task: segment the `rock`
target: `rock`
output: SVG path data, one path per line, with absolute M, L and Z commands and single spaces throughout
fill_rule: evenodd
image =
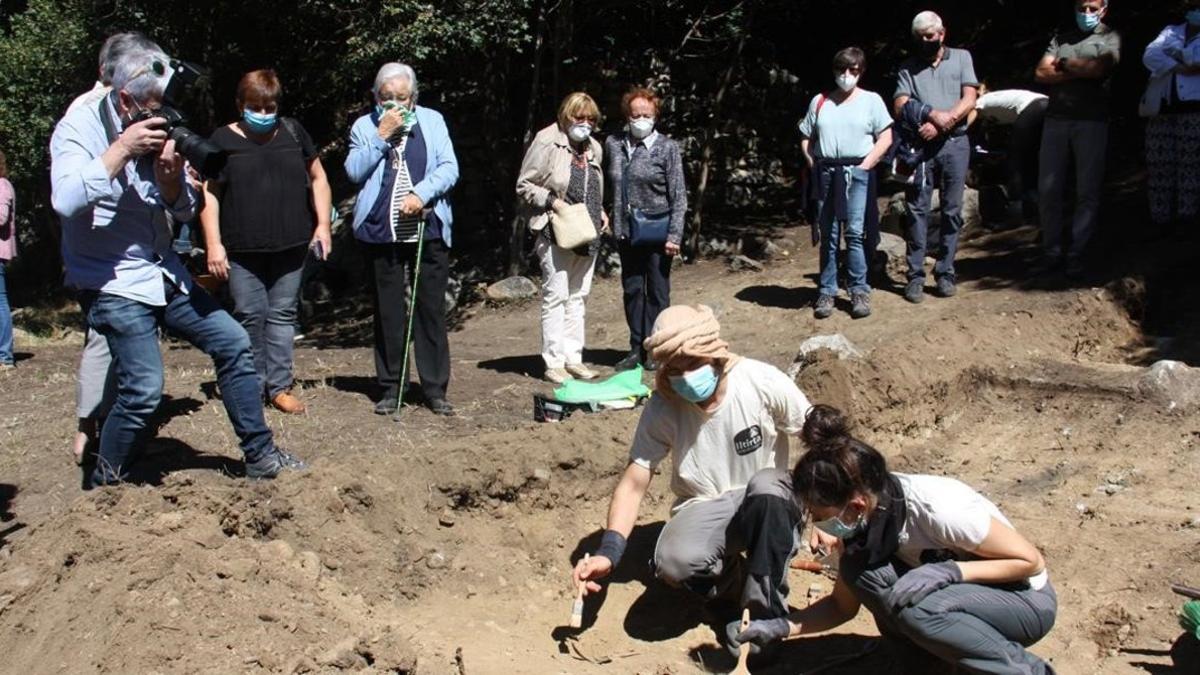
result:
M 426 557 L 426 566 L 432 570 L 444 569 L 447 565 L 447 561 L 445 555 L 439 551 L 435 551 Z
M 887 232 L 883 232 L 880 236 L 880 242 L 876 250 L 885 253 L 889 262 L 902 262 L 906 261 L 907 251 L 907 246 L 905 240 L 900 236 Z
M 732 271 L 744 271 L 761 272 L 765 269 L 762 264 L 744 255 L 735 255 L 729 259 L 729 269 Z
M 787 254 L 783 250 L 769 238 L 764 236 L 751 235 L 747 235 L 740 240 L 739 249 L 739 253 L 757 261 L 767 261 Z
M 297 556 L 302 577 L 310 581 L 315 582 L 319 579 L 322 569 L 319 555 L 312 551 L 304 551 Z
M 864 354 L 844 336 L 840 334 L 813 336 L 802 343 L 798 353 L 788 371 L 788 376 L 794 379 L 799 372 L 816 360 L 815 356 L 818 351 L 825 350 L 833 352 L 839 360 L 853 360 L 863 358 Z
M 550 471 L 543 468 L 539 468 L 534 470 L 532 475 L 533 483 L 538 486 L 544 487 L 550 484 L 551 476 Z
M 287 541 L 281 540 L 274 540 L 263 545 L 259 550 L 260 557 L 264 560 L 272 560 L 287 561 L 294 557 L 295 553 L 293 548 Z
M 487 287 L 485 293 L 488 299 L 499 302 L 510 302 L 528 299 L 538 295 L 538 286 L 528 278 L 520 276 L 512 276 L 497 282 Z
M 448 509 L 443 509 L 438 518 L 438 523 L 444 527 L 453 527 L 456 521 L 455 517 L 452 511 Z
M 352 636 L 344 639 L 319 656 L 316 662 L 320 665 L 345 670 L 362 668 L 368 665 L 360 653 L 360 639 Z
M 1140 377 L 1137 386 L 1139 392 L 1170 410 L 1190 408 L 1200 403 L 1200 369 L 1192 368 L 1181 362 L 1164 360 L 1155 363 Z

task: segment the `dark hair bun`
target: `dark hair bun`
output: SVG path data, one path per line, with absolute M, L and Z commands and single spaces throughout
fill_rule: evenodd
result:
M 843 443 L 850 438 L 849 422 L 843 413 L 836 408 L 826 405 L 819 404 L 812 407 L 808 414 L 801 435 L 801 439 L 810 450 Z

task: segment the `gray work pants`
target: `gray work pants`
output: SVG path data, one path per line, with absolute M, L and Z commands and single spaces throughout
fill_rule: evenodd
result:
M 1075 200 L 1069 249 L 1065 251 L 1069 267 L 1079 267 L 1086 247 L 1097 227 L 1106 163 L 1106 154 L 1108 139 L 1108 122 L 1100 120 L 1074 120 L 1050 117 L 1045 121 L 1040 152 L 1039 189 L 1043 254 L 1047 259 L 1057 260 L 1062 257 L 1066 211 L 1067 180 L 1074 159 L 1075 183 Z
M 659 536 L 654 557 L 656 576 L 668 584 L 688 589 L 709 600 L 722 596 L 736 598 L 742 608 L 749 608 L 754 619 L 786 616 L 788 591 L 787 577 L 788 563 L 797 551 L 802 511 L 793 497 L 790 476 L 783 470 L 767 469 L 757 473 L 745 489 L 726 492 L 716 499 L 694 503 L 683 508 L 670 519 Z
M 80 419 L 89 419 L 98 420 L 106 418 L 116 398 L 116 383 L 115 372 L 106 337 L 89 327 L 85 327 L 85 343 L 81 356 L 77 380 L 76 398 L 77 406 L 76 416 Z
M 966 583 L 952 585 L 931 594 L 915 606 L 896 611 L 891 604 L 891 589 L 899 578 L 895 565 L 886 564 L 878 568 L 860 573 L 851 587 L 859 601 L 873 614 L 881 634 L 897 648 L 905 673 L 929 673 L 937 670 L 930 661 L 956 665 L 964 672 L 997 675 L 1042 675 L 1055 673 L 1051 666 L 1025 649 L 1045 636 L 1054 625 L 1057 609 L 1056 595 L 1050 583 L 1037 592 L 1022 585 L 992 586 Z

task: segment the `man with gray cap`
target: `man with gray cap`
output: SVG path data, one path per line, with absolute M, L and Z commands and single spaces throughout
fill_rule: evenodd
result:
M 924 300 L 925 264 L 933 190 L 940 190 L 941 208 L 940 245 L 937 251 L 934 272 L 938 294 L 945 298 L 956 294 L 955 258 L 959 236 L 963 223 L 962 211 L 966 177 L 970 156 L 970 144 L 967 134 L 967 118 L 975 105 L 979 83 L 975 73 L 971 54 L 963 49 L 950 48 L 945 45 L 946 30 L 941 17 L 931 11 L 923 11 L 914 18 L 911 29 L 918 52 L 902 64 L 894 97 L 894 110 L 897 117 L 905 117 L 905 107 L 916 101 L 929 108 L 919 129 L 920 138 L 926 143 L 926 156 L 932 157 L 916 166 L 906 193 L 908 219 L 907 240 L 908 280 L 904 295 L 909 302 L 920 303 Z

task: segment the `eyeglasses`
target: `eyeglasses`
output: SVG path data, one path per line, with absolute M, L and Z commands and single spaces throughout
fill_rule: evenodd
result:
M 850 66 L 837 71 L 838 74 L 847 73 L 847 72 L 853 75 L 860 75 L 862 71 L 862 68 L 858 66 Z

